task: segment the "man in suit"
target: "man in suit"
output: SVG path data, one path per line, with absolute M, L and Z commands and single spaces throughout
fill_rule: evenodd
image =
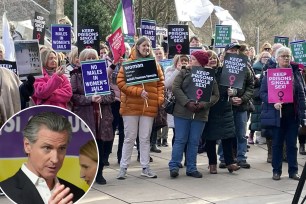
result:
M 42 112 L 32 117 L 26 126 L 23 131 L 24 139 L 24 150 L 28 157 L 28 160 L 22 166 L 16 174 L 0 183 L 0 186 L 4 192 L 10 199 L 19 204 L 24 204 L 63 203 L 70 203 L 75 202 L 81 198 L 84 194 L 84 191 L 70 183 L 57 177 L 57 173 L 61 169 L 66 153 L 67 147 L 72 135 L 72 128 L 68 119 L 63 116 L 53 112 Z

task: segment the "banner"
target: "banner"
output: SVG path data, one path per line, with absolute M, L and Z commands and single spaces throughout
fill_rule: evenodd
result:
M 95 26 L 78 26 L 77 37 L 77 43 L 78 51 L 79 53 L 86 48 L 91 48 L 96 50 L 99 56 L 100 48 L 99 30 L 99 26 L 97 25 L 93 25 Z
M 110 94 L 110 90 L 108 78 L 107 73 L 107 65 L 105 60 L 95 60 L 93 61 L 82 61 L 81 64 L 82 73 L 85 96 L 100 95 L 106 95 Z
M 292 69 L 288 68 L 278 68 L 276 69 L 268 69 L 267 72 L 268 92 L 268 103 L 277 103 L 281 102 L 286 103 L 292 103 L 293 101 L 293 76 Z
M 232 54 L 227 53 L 224 59 L 223 69 L 222 72 L 220 80 L 220 84 L 224 86 L 232 87 L 240 89 L 243 87 L 244 80 L 245 78 L 245 74 L 247 67 L 247 65 L 248 57 L 244 55 Z
M 184 54 L 189 55 L 189 34 L 188 25 L 168 25 L 168 41 L 169 51 L 168 58 L 172 58 L 177 54 Z
M 70 25 L 62 24 L 53 24 L 51 25 L 52 41 L 52 49 L 58 52 L 70 52 L 71 50 L 71 27 Z
M 287 47 L 288 47 L 289 43 L 289 37 L 287 37 L 275 36 L 274 39 L 274 43 L 278 43 L 282 44 Z
M 108 39 L 109 44 L 112 51 L 114 63 L 117 64 L 115 63 L 119 62 L 120 57 L 122 57 L 125 53 L 125 51 L 124 38 L 120 27 L 119 29 L 114 32 Z
M 165 60 L 161 60 L 159 63 L 163 69 L 163 70 L 167 70 L 165 69 L 173 65 L 173 60 L 171 59 L 164 59 Z
M 26 80 L 27 76 L 31 74 L 35 77 L 42 77 L 43 75 L 41 59 L 39 49 L 38 40 L 17 40 L 13 42 L 15 43 L 14 44 L 16 55 L 17 72 L 19 76 L 20 80 Z
M 37 39 L 39 43 L 39 44 L 44 45 L 45 31 L 46 17 L 45 15 L 38 12 L 35 12 L 34 22 L 33 29 L 33 39 Z
M 159 78 L 157 70 L 156 62 L 155 58 L 142 58 L 142 59 L 124 62 L 123 61 L 123 66 L 122 64 L 124 70 L 126 83 L 128 86 L 131 85 L 146 83 L 146 82 L 159 81 Z
M 154 20 L 141 19 L 141 34 L 142 36 L 146 36 L 151 40 L 151 44 L 152 48 L 156 48 L 156 21 Z
M 11 70 L 12 71 L 17 75 L 18 75 L 16 62 L 9 61 L 5 60 L 0 60 L 0 67 L 4 67 Z
M 215 44 L 215 48 L 224 48 L 227 44 L 231 43 L 232 27 L 231 25 L 216 25 L 215 28 L 215 38 L 214 42 Z
M 192 81 L 189 83 L 187 88 L 186 89 L 186 94 L 188 98 L 194 101 L 201 102 L 199 101 L 210 102 L 211 95 L 212 93 L 213 83 L 215 76 L 215 70 L 213 69 L 201 67 L 192 67 L 191 72 L 191 77 Z
M 294 61 L 300 64 L 304 64 L 302 65 L 306 66 L 306 42 L 304 41 L 300 41 L 296 42 L 291 42 L 290 45 L 293 57 L 294 57 Z
M 203 48 L 201 47 L 190 47 L 190 52 L 189 50 L 190 54 L 190 55 L 195 51 L 197 51 L 202 50 L 203 52 Z

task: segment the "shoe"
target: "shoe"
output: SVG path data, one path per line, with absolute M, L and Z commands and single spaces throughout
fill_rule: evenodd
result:
M 178 166 L 179 168 L 183 168 L 183 166 L 180 162 Z
M 102 174 L 99 176 L 97 175 L 96 179 L 96 183 L 101 185 L 105 185 L 107 183 L 105 179 Z
M 121 166 L 119 173 L 117 177 L 117 179 L 122 180 L 124 180 L 126 177 L 127 169 L 126 168 L 122 168 Z
M 163 152 L 156 146 L 158 145 L 152 145 L 150 149 L 151 152 L 159 153 Z
M 250 169 L 248 168 L 250 168 L 250 164 L 248 163 L 246 163 L 248 162 L 244 160 L 242 161 L 238 161 L 237 165 L 241 167 L 242 168 Z
M 175 177 L 179 176 L 179 170 L 177 169 L 172 169 L 174 170 L 170 170 L 170 177 L 173 178 L 177 178 Z
M 142 176 L 150 178 L 157 178 L 157 175 L 149 168 L 143 168 L 141 175 Z
M 140 155 L 137 156 L 137 161 L 140 162 Z M 150 155 L 150 160 L 148 161 L 153 162 L 153 159 Z
M 191 177 L 198 178 L 202 178 L 202 173 L 201 173 L 198 171 L 193 171 L 195 172 L 190 172 L 192 173 L 188 172 L 187 171 L 186 175 Z
M 104 161 L 104 166 L 110 166 L 110 165 L 109 161 Z
M 299 180 L 300 178 L 301 177 L 297 174 L 291 174 L 293 175 L 289 175 L 289 179 L 290 178 L 294 180 Z
M 226 164 L 223 162 L 222 161 L 219 165 L 219 168 L 223 168 L 221 169 L 226 168 Z
M 299 150 L 299 154 L 304 155 L 306 155 L 305 148 L 305 144 L 300 144 Z
M 168 147 L 167 139 L 163 139 L 162 144 L 163 147 Z
M 208 167 L 210 171 L 210 174 L 217 174 L 217 165 L 209 165 Z
M 232 173 L 234 171 L 236 171 L 240 169 L 240 165 L 239 167 L 238 165 L 233 163 L 234 164 L 231 164 L 227 166 L 226 166 L 229 172 Z
M 261 145 L 266 144 L 266 138 L 261 136 L 262 135 L 256 135 L 256 144 L 257 144 Z
M 161 145 L 161 139 L 157 139 L 157 146 L 160 147 Z
M 153 162 L 153 159 L 150 155 L 150 160 L 148 161 Z
M 276 173 L 273 173 L 273 175 L 272 179 L 275 180 L 280 180 L 280 174 Z
M 250 133 L 248 137 L 248 144 L 254 144 L 254 133 Z

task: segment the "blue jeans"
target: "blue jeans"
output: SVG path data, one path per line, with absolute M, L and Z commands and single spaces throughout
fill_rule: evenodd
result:
M 179 166 L 182 160 L 184 149 L 186 144 L 187 144 L 187 148 L 186 157 L 187 165 L 186 172 L 190 173 L 196 171 L 197 171 L 196 163 L 198 146 L 199 139 L 201 136 L 205 126 L 205 122 L 196 120 L 180 118 L 181 117 L 174 117 L 175 131 L 175 140 L 173 146 L 172 153 L 172 157 L 169 163 L 169 167 L 170 171 L 175 169 L 179 169 Z
M 246 130 L 248 117 L 247 116 L 247 111 L 242 112 L 234 111 L 233 113 L 234 117 L 234 121 L 236 134 L 237 144 L 237 161 L 246 161 L 247 157 L 246 158 L 247 147 Z M 222 146 L 223 145 L 219 145 L 218 151 L 219 159 L 222 162 L 224 162 L 224 158 Z
M 286 152 L 288 164 L 288 171 L 289 175 L 292 175 L 298 173 L 297 154 L 297 146 L 296 148 L 298 129 L 299 125 L 298 121 L 293 118 L 281 118 L 281 126 L 279 127 L 272 127 L 273 134 L 272 137 L 272 156 L 273 154 L 272 161 L 273 173 L 277 173 L 281 175 L 282 173 L 283 146 L 284 142 L 286 143 Z

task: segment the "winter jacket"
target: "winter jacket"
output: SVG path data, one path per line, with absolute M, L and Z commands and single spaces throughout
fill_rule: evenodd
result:
M 294 112 L 295 118 L 293 119 L 298 119 L 300 123 L 304 126 L 306 125 L 305 123 L 306 115 L 306 89 L 301 72 L 299 70 L 299 65 L 293 62 L 290 63 L 293 73 L 293 102 L 295 110 L 295 114 Z M 260 90 L 260 97 L 262 100 L 261 122 L 261 126 L 264 128 L 269 127 L 280 127 L 280 111 L 275 109 L 274 107 L 274 103 L 268 103 L 268 94 L 267 79 L 267 75 L 265 74 L 263 78 Z M 274 69 L 277 67 L 275 66 L 271 67 L 268 67 L 268 69 Z
M 217 102 L 219 98 L 219 94 L 218 87 L 216 80 L 214 80 L 213 85 L 212 94 L 210 100 L 210 102 L 202 102 L 202 101 L 199 103 L 204 103 L 204 108 L 199 112 L 194 114 L 185 107 L 189 101 L 191 101 L 191 99 L 189 99 L 185 93 L 189 83 L 192 81 L 191 74 L 191 69 L 187 68 L 188 69 L 182 69 L 178 75 L 176 77 L 172 86 L 172 91 L 176 99 L 176 103 L 174 109 L 173 116 L 188 119 L 193 119 L 203 121 L 207 121 L 210 108 Z
M 143 84 L 133 85 L 128 86 L 125 79 L 123 66 L 121 67 L 117 76 L 117 84 L 121 92 L 120 99 L 121 99 L 120 112 L 121 116 L 141 116 L 156 117 L 158 111 L 158 107 L 162 105 L 164 101 L 164 76 L 160 66 L 156 62 L 157 67 L 157 71 L 159 79 L 159 81 L 152 82 L 148 82 Z M 141 96 L 143 89 L 148 93 L 148 97 L 147 102 L 148 106 L 147 108 L 146 102 Z M 129 60 L 137 60 L 136 52 L 132 52 Z
M 211 107 L 209 113 L 208 122 L 206 123 L 205 128 L 203 134 L 205 139 L 210 140 L 216 140 L 221 139 L 234 138 L 235 136 L 235 129 L 233 113 L 232 106 L 230 102 L 228 100 L 227 87 L 223 86 L 219 84 L 222 71 L 222 67 L 216 69 L 216 80 L 218 84 L 218 86 L 220 97 L 218 101 L 215 105 Z
M 87 125 L 91 130 L 96 138 L 96 139 L 100 139 L 104 141 L 113 141 L 114 137 L 112 126 L 113 118 L 111 107 L 111 103 L 115 102 L 115 93 L 111 88 L 111 94 L 102 96 L 102 102 L 100 103 L 101 111 L 100 115 L 99 104 L 92 101 L 92 96 L 86 97 L 85 95 L 82 76 L 80 67 L 78 70 L 74 70 L 71 76 L 71 80 L 70 80 L 73 92 L 73 95 L 71 100 L 73 104 L 72 111 L 77 115 L 84 120 Z
M 35 80 L 34 87 L 34 94 L 32 97 L 33 100 L 36 105 L 52 105 L 61 107 L 67 109 L 67 105 L 70 100 L 72 96 L 72 90 L 71 85 L 66 76 L 62 75 L 60 76 L 54 73 L 52 76 L 49 76 L 45 69 L 43 69 L 43 76 L 42 78 L 38 78 Z

